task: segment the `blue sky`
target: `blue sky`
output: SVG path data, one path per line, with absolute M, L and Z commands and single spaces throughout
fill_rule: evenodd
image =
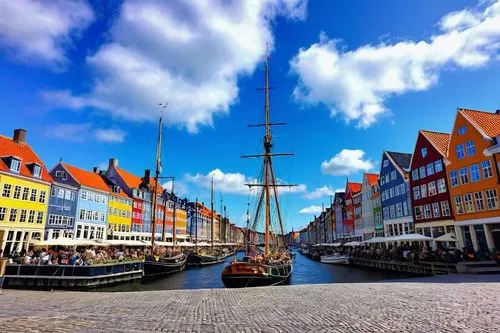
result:
M 23 0 L 0 3 L 0 105 L 2 112 L 0 133 L 10 136 L 14 128 L 22 127 L 28 129 L 28 140 L 50 168 L 61 158 L 68 163 L 88 169 L 105 165 L 110 157 L 118 158 L 122 167 L 140 175 L 145 168 L 153 168 L 159 103 L 168 100 L 164 147 L 164 175 L 176 175 L 176 186 L 181 195 L 209 203 L 209 178 L 214 173 L 218 208 L 221 194 L 233 221 L 243 225 L 246 203 L 253 198 L 242 184 L 257 176 L 259 161 L 243 160 L 238 156 L 261 152 L 262 130 L 246 128 L 246 124 L 262 121 L 264 96 L 255 90 L 263 85 L 266 42 L 270 51 L 271 84 L 276 87 L 271 96 L 271 111 L 274 121 L 288 121 L 288 126 L 274 129 L 275 151 L 296 153 L 293 159 L 283 158 L 275 161 L 277 176 L 287 182 L 299 184 L 292 192 L 281 194 L 287 230 L 305 225 L 335 190 L 344 187 L 346 177 L 360 182 L 364 170 L 378 172 L 382 150 L 412 152 L 418 129 L 449 132 L 458 106 L 493 111 L 498 108 L 500 28 L 500 1 L 402 1 L 316 1 L 292 0 L 184 2 L 180 1 L 120 1 L 98 2 L 81 0 L 45 2 Z

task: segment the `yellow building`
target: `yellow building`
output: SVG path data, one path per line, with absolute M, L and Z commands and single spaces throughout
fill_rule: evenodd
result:
M 16 129 L 12 138 L 0 135 L 0 247 L 6 256 L 15 250 L 27 249 L 31 240 L 43 238 L 50 192 L 51 178 L 44 164 L 32 149 L 26 142 L 26 131 L 22 129 Z
M 112 191 L 109 196 L 108 207 L 108 235 L 112 235 L 115 237 L 109 237 L 116 239 L 131 239 L 126 236 L 131 236 L 132 212 L 132 199 L 127 196 L 118 186 L 112 186 Z

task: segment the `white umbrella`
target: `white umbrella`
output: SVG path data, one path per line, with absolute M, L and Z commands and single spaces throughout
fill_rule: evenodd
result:
M 210 246 L 210 244 L 206 242 L 203 241 L 196 244 L 199 246 Z
M 164 246 L 169 247 L 175 245 L 171 242 L 165 242 L 159 241 L 155 241 L 155 245 L 160 246 Z
M 335 243 L 333 243 L 332 246 L 335 247 L 339 247 L 343 245 L 339 242 Z
M 194 247 L 195 245 L 194 243 L 190 242 L 181 242 L 176 244 L 178 245 L 176 246 L 185 247 Z
M 454 237 L 456 237 L 454 233 L 449 233 L 442 235 L 434 239 L 435 241 L 444 242 L 455 242 L 458 240 Z
M 344 244 L 344 246 L 349 246 L 354 247 L 362 245 L 360 242 L 354 241 L 353 242 L 349 242 Z

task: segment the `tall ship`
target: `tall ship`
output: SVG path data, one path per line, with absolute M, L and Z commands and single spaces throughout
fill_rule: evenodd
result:
M 269 286 L 289 283 L 293 268 L 292 257 L 286 244 L 280 204 L 278 188 L 294 186 L 279 183 L 275 175 L 273 164 L 273 156 L 283 156 L 294 155 L 287 153 L 272 153 L 273 144 L 272 139 L 271 127 L 277 125 L 284 125 L 284 123 L 272 123 L 270 115 L 269 56 L 265 63 L 265 123 L 249 126 L 266 128 L 263 140 L 264 154 L 241 156 L 245 157 L 255 157 L 264 159 L 261 175 L 261 184 L 245 184 L 251 188 L 256 186 L 259 190 L 252 224 L 248 223 L 246 238 L 246 256 L 241 260 L 235 260 L 225 267 L 222 273 L 222 283 L 229 288 L 239 288 L 261 286 Z M 263 214 L 264 226 L 264 249 L 258 247 L 258 241 L 253 243 L 250 237 L 251 231 L 256 231 Z

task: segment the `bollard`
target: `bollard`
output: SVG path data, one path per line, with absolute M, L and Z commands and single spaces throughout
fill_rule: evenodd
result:
M 0 294 L 2 290 L 2 287 L 4 279 L 5 271 L 7 264 L 7 259 L 1 258 L 0 259 Z

